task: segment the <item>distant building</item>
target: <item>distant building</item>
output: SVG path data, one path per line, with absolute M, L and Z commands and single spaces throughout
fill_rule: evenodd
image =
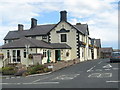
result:
M 100 52 L 101 44 L 101 40 L 99 39 L 92 38 L 91 41 L 92 47 L 93 45 L 92 50 L 92 59 L 99 59 L 100 57 Z
M 120 49 L 113 49 L 113 52 L 120 52 Z
M 26 30 L 24 30 L 24 26 L 22 24 L 18 24 L 18 30 L 13 31 L 9 31 L 7 35 L 5 36 L 4 40 L 5 44 L 2 46 L 2 50 L 4 54 L 4 62 L 7 61 L 10 63 L 21 63 L 26 65 L 29 64 L 29 65 L 34 64 L 37 56 L 35 55 L 39 55 L 39 63 L 42 64 L 46 63 L 55 62 L 63 60 L 68 61 L 68 60 L 79 59 L 80 61 L 80 62 L 99 58 L 99 50 L 101 47 L 100 39 L 95 39 L 92 41 L 90 40 L 92 40 L 89 36 L 89 29 L 87 24 L 84 24 L 78 23 L 75 25 L 70 24 L 67 20 L 67 12 L 65 11 L 61 11 L 60 14 L 60 21 L 56 24 L 38 25 L 37 24 L 37 20 L 33 18 L 31 20 L 31 28 Z M 92 52 L 94 55 L 93 59 L 92 57 Z M 29 57 L 29 62 L 28 60 Z
M 106 48 L 102 48 L 100 49 L 101 57 L 102 58 L 110 58 L 111 55 L 113 51 L 112 47 L 108 47 Z

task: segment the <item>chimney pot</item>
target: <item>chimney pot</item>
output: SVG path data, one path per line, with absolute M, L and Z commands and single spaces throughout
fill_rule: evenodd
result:
M 21 24 L 18 24 L 18 31 L 23 31 L 23 27 L 25 27 Z
M 67 11 L 61 11 L 60 14 L 60 21 L 67 21 Z
M 81 25 L 81 23 L 76 23 L 76 25 Z
M 33 28 L 37 26 L 37 20 L 35 18 L 31 18 L 31 28 Z

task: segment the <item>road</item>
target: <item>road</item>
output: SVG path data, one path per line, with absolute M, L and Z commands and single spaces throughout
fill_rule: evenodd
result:
M 90 61 L 82 62 L 78 64 L 62 69 L 47 75 L 27 77 L 15 77 L 3 79 L 3 82 L 1 83 L 3 88 L 118 88 L 118 83 L 120 82 L 118 78 L 118 71 L 120 68 L 118 63 L 109 63 L 109 59 L 97 59 L 99 60 L 94 60 Z

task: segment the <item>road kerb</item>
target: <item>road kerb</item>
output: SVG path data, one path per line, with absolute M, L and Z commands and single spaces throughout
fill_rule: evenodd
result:
M 27 77 L 38 76 L 50 74 L 53 72 L 48 72 L 48 73 L 36 74 L 25 76 Z

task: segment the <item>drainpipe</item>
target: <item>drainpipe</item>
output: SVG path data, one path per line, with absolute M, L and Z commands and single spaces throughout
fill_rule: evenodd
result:
M 28 58 L 30 45 L 25 45 L 27 52 L 27 68 L 29 65 L 29 58 Z

